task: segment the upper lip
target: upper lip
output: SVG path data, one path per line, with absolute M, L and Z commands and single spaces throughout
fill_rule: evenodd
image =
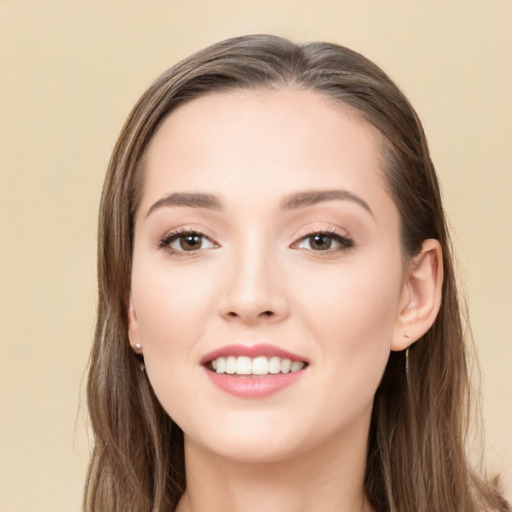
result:
M 276 356 L 285 359 L 289 359 L 293 361 L 299 361 L 308 363 L 308 360 L 302 356 L 276 346 L 268 344 L 256 344 L 252 345 L 240 344 L 230 344 L 210 352 L 203 356 L 200 361 L 200 364 L 205 365 L 220 357 L 233 356 L 244 356 L 254 358 L 261 356 L 271 357 Z

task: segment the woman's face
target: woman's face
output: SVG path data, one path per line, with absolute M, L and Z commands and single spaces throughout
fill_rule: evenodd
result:
M 310 91 L 287 89 L 276 91 L 242 91 L 208 95 L 181 106 L 166 119 L 151 142 L 145 163 L 145 183 L 136 217 L 129 317 L 130 342 L 142 344 L 147 375 L 162 406 L 184 431 L 187 446 L 196 446 L 227 457 L 243 460 L 277 460 L 334 443 L 365 444 L 374 396 L 397 334 L 397 318 L 406 298 L 399 238 L 399 214 L 384 185 L 376 131 L 343 108 Z

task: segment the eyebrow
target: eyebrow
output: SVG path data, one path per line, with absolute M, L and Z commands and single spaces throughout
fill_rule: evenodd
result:
M 323 202 L 338 200 L 345 200 L 354 202 L 362 207 L 373 216 L 373 213 L 367 202 L 357 195 L 347 190 L 342 190 L 335 189 L 331 190 L 316 190 L 304 191 L 292 194 L 284 198 L 280 203 L 281 210 L 292 210 L 314 205 Z M 202 193 L 193 193 L 181 192 L 179 193 L 172 193 L 156 201 L 148 210 L 146 217 L 150 215 L 154 210 L 164 207 L 170 207 L 175 206 L 182 207 L 201 208 L 218 211 L 222 209 L 222 205 L 219 199 L 214 195 Z
M 328 201 L 337 200 L 346 200 L 354 202 L 362 207 L 373 216 L 373 213 L 370 207 L 366 201 L 357 195 L 347 190 L 341 190 L 336 189 L 332 190 L 324 190 L 318 191 L 314 190 L 301 192 L 291 195 L 283 199 L 280 204 L 281 209 L 286 210 L 290 210 L 309 206 Z
M 146 215 L 147 218 L 154 210 L 164 207 L 169 207 L 176 206 L 198 208 L 202 208 L 214 210 L 221 210 L 222 206 L 219 200 L 214 196 L 210 194 L 198 193 L 172 193 L 155 202 L 149 209 Z

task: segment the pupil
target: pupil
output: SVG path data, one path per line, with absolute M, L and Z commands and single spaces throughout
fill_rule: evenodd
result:
M 330 248 L 332 239 L 328 236 L 323 234 L 316 234 L 312 237 L 312 241 L 311 246 L 314 249 L 328 249 Z
M 187 235 L 183 237 L 182 236 L 180 243 L 182 249 L 187 250 L 192 250 L 200 248 L 201 244 L 201 236 L 199 235 Z

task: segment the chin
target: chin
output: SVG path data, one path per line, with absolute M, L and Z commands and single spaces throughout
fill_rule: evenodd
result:
M 291 440 L 278 441 L 269 439 L 262 436 L 257 438 L 238 435 L 228 439 L 224 434 L 223 438 L 217 443 L 210 437 L 207 445 L 203 445 L 203 447 L 219 457 L 235 462 L 257 464 L 279 462 L 292 458 L 300 454 L 300 448 Z
M 261 463 L 282 461 L 297 455 L 305 449 L 308 437 L 300 425 L 293 425 L 293 422 L 273 421 L 265 421 L 265 415 L 237 414 L 223 416 L 213 421 L 204 421 L 205 429 L 188 429 L 185 423 L 182 428 L 185 434 L 186 449 L 194 446 L 223 458 L 244 463 Z

